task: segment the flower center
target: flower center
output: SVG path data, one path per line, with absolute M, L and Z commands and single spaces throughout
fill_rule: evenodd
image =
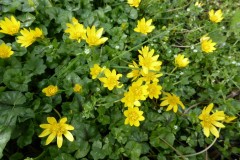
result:
M 131 112 L 130 114 L 129 112 L 129 117 L 130 121 L 137 121 L 139 117 L 139 115 L 135 112 Z

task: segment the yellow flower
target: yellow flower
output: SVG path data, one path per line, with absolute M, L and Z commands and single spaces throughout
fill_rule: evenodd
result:
M 141 1 L 142 0 L 128 0 L 128 4 L 133 7 L 137 7 L 135 8 L 139 7 L 139 5 Z
M 161 86 L 156 83 L 158 82 L 155 82 L 147 85 L 148 87 L 148 97 L 151 99 L 153 99 L 153 97 L 157 99 L 158 99 L 160 94 L 161 94 L 162 87 Z
M 209 18 L 212 22 L 217 23 L 221 22 L 223 18 L 223 14 L 221 10 L 217 10 L 215 13 L 213 9 L 211 10 L 210 10 L 208 14 L 209 14 Z
M 48 95 L 48 97 L 56 95 L 56 94 L 58 91 L 58 87 L 57 86 L 49 85 L 49 86 L 43 89 L 42 88 L 42 92 L 46 94 L 47 97 Z
M 139 121 L 142 121 L 146 119 L 142 116 L 143 112 L 144 111 L 140 111 L 138 107 L 134 107 L 132 108 L 128 108 L 128 110 L 124 111 L 124 115 L 126 116 L 125 122 L 124 123 L 125 125 L 130 124 L 130 126 L 134 126 L 133 125 L 137 127 L 139 127 L 140 124 Z
M 138 20 L 138 22 L 137 26 L 134 30 L 135 32 L 139 32 L 146 35 L 154 30 L 155 26 L 151 25 L 152 21 L 152 19 L 150 19 L 147 21 L 146 22 L 145 18 L 140 19 L 142 20 Z
M 161 61 L 157 61 L 158 57 L 160 56 L 158 55 L 153 56 L 154 52 L 154 49 L 151 49 L 149 52 L 149 47 L 145 46 L 141 48 L 143 49 L 138 51 L 140 52 L 138 53 L 142 54 L 138 56 L 139 60 L 139 65 L 142 66 L 143 71 L 146 75 L 147 74 L 149 70 L 155 70 L 155 69 L 160 67 L 162 63 Z
M 11 16 L 11 19 L 6 18 L 8 17 L 3 18 L 6 20 L 1 20 L 0 23 L 0 28 L 1 28 L 0 32 L 6 34 L 13 35 L 19 32 L 20 26 L 20 21 L 17 21 L 14 16 Z
M 180 68 L 186 67 L 186 66 L 190 63 L 188 58 L 184 58 L 184 55 L 180 54 L 178 54 L 175 58 L 175 65 Z
M 214 136 L 218 138 L 219 137 L 219 133 L 216 127 L 224 128 L 225 126 L 221 123 L 217 121 L 223 121 L 225 119 L 225 115 L 223 111 L 217 111 L 210 115 L 210 111 L 211 112 L 214 105 L 212 103 L 205 107 L 204 108 L 198 118 L 201 120 L 201 124 L 203 128 L 204 135 L 207 137 L 209 137 L 210 133 L 211 132 Z
M 168 107 L 166 111 L 172 110 L 172 108 L 175 113 L 176 113 L 178 109 L 178 105 L 180 105 L 182 108 L 183 110 L 185 107 L 182 102 L 181 102 L 179 97 L 174 94 L 166 93 L 163 94 L 167 95 L 160 100 L 163 100 L 160 105 L 161 106 L 167 106 L 168 104 Z
M 108 69 L 105 69 L 104 71 L 105 77 L 101 78 L 99 78 L 100 81 L 104 83 L 104 87 L 106 87 L 110 90 L 113 90 L 114 87 L 121 88 L 122 86 L 121 84 L 120 86 L 118 81 L 121 76 L 122 78 L 122 74 L 116 74 L 116 70 L 114 68 L 112 72 Z
M 159 77 L 160 77 L 164 74 L 160 73 L 149 71 L 147 74 L 142 71 L 141 72 L 142 77 L 140 78 L 138 78 L 146 82 L 146 84 L 148 84 L 152 82 L 159 82 Z
M 97 64 L 93 64 L 95 65 L 91 68 L 90 69 L 90 73 L 92 77 L 92 79 L 96 79 L 98 75 L 102 72 L 103 68 L 102 68 Z
M 225 122 L 226 123 L 230 123 L 238 117 L 234 116 L 231 116 L 225 115 L 224 123 Z
M 133 61 L 133 64 L 129 65 L 129 69 L 130 68 L 133 70 L 131 72 L 127 74 L 128 79 L 129 78 L 132 78 L 132 82 L 133 81 L 139 77 L 140 75 L 140 70 L 137 63 Z
M 73 40 L 77 40 L 78 42 L 79 43 L 84 36 L 86 32 L 86 30 L 82 24 L 80 24 L 76 18 L 72 18 L 72 23 L 68 23 L 66 24 L 68 28 L 65 31 L 65 33 L 69 33 L 69 35 L 70 33 L 69 38 Z
M 146 99 L 148 95 L 148 90 L 146 89 L 148 89 L 147 85 L 142 85 L 143 81 L 141 80 L 137 80 L 137 81 L 132 83 L 132 84 L 129 88 L 129 92 L 131 92 L 135 99 L 136 100 L 144 100 Z
M 35 30 L 28 29 L 30 30 L 28 31 L 25 27 L 24 29 L 19 32 L 23 35 L 21 36 L 16 37 L 18 38 L 17 42 L 21 44 L 21 46 L 26 48 L 36 41 L 38 37 L 39 38 L 43 36 L 43 33 L 41 29 L 37 28 L 35 28 Z
M 215 50 L 217 49 L 213 46 L 215 46 L 217 44 L 211 40 L 213 39 L 209 39 L 211 38 L 205 35 L 203 37 L 202 36 L 200 40 L 201 44 L 201 48 L 203 52 L 210 53 L 214 51 Z
M 204 4 L 200 2 L 197 1 L 195 4 L 195 6 L 199 7 L 199 8 L 203 6 Z
M 61 135 L 64 135 L 68 140 L 72 142 L 74 139 L 73 135 L 68 131 L 70 130 L 74 130 L 74 127 L 72 125 L 66 124 L 67 120 L 67 118 L 65 117 L 60 119 L 58 123 L 54 117 L 47 117 L 47 120 L 49 124 L 41 124 L 40 127 L 44 129 L 45 129 L 39 136 L 40 138 L 48 136 L 47 140 L 45 145 L 47 145 L 51 143 L 55 138 L 56 136 L 57 138 L 57 144 L 58 148 L 61 148 L 63 141 L 63 136 Z
M 103 37 L 101 38 L 103 32 L 103 28 L 100 28 L 100 29 L 96 31 L 96 30 L 95 26 L 92 26 L 92 28 L 88 27 L 87 26 L 86 36 L 85 34 L 84 38 L 88 44 L 88 45 L 93 46 L 97 46 L 102 44 L 106 42 L 108 39 L 107 37 Z
M 4 43 L 3 42 L 0 46 L 0 58 L 5 59 L 5 58 L 9 58 L 14 52 L 11 50 L 12 48 Z
M 124 96 L 121 100 L 121 102 L 123 102 L 125 107 L 128 107 L 133 108 L 135 106 L 139 106 L 137 107 L 141 106 L 141 103 L 137 100 L 132 92 L 126 92 L 125 91 Z
M 75 84 L 73 88 L 73 91 L 76 92 L 81 92 L 82 88 L 83 87 L 79 84 Z

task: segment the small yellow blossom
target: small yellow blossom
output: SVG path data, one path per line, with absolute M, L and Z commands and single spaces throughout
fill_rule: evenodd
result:
M 143 71 L 146 75 L 147 74 L 149 70 L 155 70 L 155 69 L 160 67 L 162 63 L 161 61 L 157 61 L 157 60 L 159 56 L 160 55 L 157 55 L 153 56 L 154 52 L 154 49 L 151 49 L 150 51 L 149 47 L 145 46 L 141 48 L 143 49 L 138 51 L 140 52 L 138 53 L 142 54 L 138 56 L 139 60 L 139 65 L 142 66 Z
M 221 123 L 217 121 L 223 121 L 225 119 L 225 115 L 223 111 L 217 111 L 210 115 L 210 111 L 211 112 L 214 105 L 212 103 L 205 107 L 204 108 L 198 118 L 201 120 L 201 124 L 203 128 L 203 132 L 206 137 L 209 137 L 210 133 L 211 132 L 214 136 L 218 138 L 219 136 L 219 132 L 216 127 L 222 128 L 226 127 Z
M 11 16 L 11 19 L 10 19 L 6 17 L 5 16 L 4 20 L 1 20 L 0 23 L 0 28 L 1 28 L 0 32 L 6 34 L 13 35 L 19 32 L 20 26 L 20 21 L 17 21 L 15 17 L 13 16 Z
M 78 42 L 79 43 L 84 36 L 86 32 L 86 30 L 82 24 L 80 24 L 76 18 L 72 18 L 72 23 L 68 23 L 66 24 L 68 28 L 65 31 L 65 33 L 69 33 L 69 35 L 70 33 L 69 38 L 73 40 L 77 40 Z
M 127 74 L 128 79 L 129 78 L 132 78 L 132 82 L 133 81 L 138 78 L 141 74 L 140 75 L 140 70 L 138 64 L 137 63 L 133 61 L 133 64 L 129 65 L 129 69 L 130 68 L 133 70 L 131 72 Z
M 105 43 L 108 39 L 107 37 L 103 37 L 101 38 L 103 32 L 103 28 L 101 28 L 98 30 L 96 30 L 95 26 L 92 26 L 92 28 L 88 27 L 87 26 L 86 35 L 85 34 L 84 38 L 90 47 L 91 46 L 97 46 L 102 44 Z
M 43 89 L 42 88 L 42 92 L 46 94 L 47 97 L 48 95 L 48 97 L 56 95 L 56 94 L 58 91 L 58 86 L 49 85 L 49 86 Z
M 190 63 L 188 58 L 184 58 L 184 55 L 180 54 L 178 54 L 175 58 L 175 65 L 180 68 L 186 67 L 186 66 Z
M 95 65 L 91 68 L 90 69 L 90 74 L 92 77 L 92 79 L 96 79 L 98 76 L 103 70 L 103 68 L 102 68 L 97 64 L 93 64 Z
M 141 102 L 140 104 L 139 100 L 137 100 L 135 95 L 133 94 L 135 93 L 130 92 L 126 92 L 125 91 L 124 96 L 121 100 L 121 102 L 123 102 L 125 107 L 128 107 L 133 108 L 135 106 L 139 106 L 137 107 L 141 106 Z
M 12 48 L 4 43 L 3 42 L 0 46 L 0 58 L 5 59 L 5 58 L 9 58 L 14 52 L 11 50 Z
M 178 105 L 180 105 L 182 108 L 183 110 L 185 107 L 182 102 L 181 102 L 179 97 L 174 94 L 166 93 L 163 94 L 167 95 L 160 100 L 163 100 L 160 105 L 161 106 L 167 106 L 168 104 L 168 107 L 166 111 L 172 110 L 172 108 L 175 113 L 176 113 L 178 109 Z
M 23 35 L 22 36 L 18 36 L 17 38 L 17 42 L 21 44 L 21 46 L 26 48 L 36 41 L 38 39 L 36 38 L 40 38 L 43 37 L 43 33 L 41 29 L 37 28 L 34 29 L 36 30 L 33 30 L 29 29 L 29 31 L 25 28 L 23 29 L 19 32 Z
M 135 32 L 139 32 L 146 35 L 151 32 L 155 29 L 155 26 L 151 25 L 152 23 L 152 19 L 150 19 L 146 21 L 145 18 L 140 19 L 142 20 L 138 20 L 138 23 L 136 28 L 134 28 L 134 29 Z
M 74 130 L 74 127 L 72 125 L 66 124 L 67 120 L 67 118 L 65 117 L 60 119 L 58 123 L 54 117 L 47 117 L 47 120 L 49 124 L 41 124 L 40 127 L 44 129 L 45 129 L 39 136 L 40 138 L 48 136 L 47 140 L 45 145 L 47 145 L 51 143 L 55 138 L 56 136 L 57 138 L 57 144 L 58 148 L 61 148 L 63 141 L 63 136 L 61 135 L 64 135 L 68 140 L 72 142 L 74 139 L 73 135 L 68 131 L 70 130 Z
M 195 6 L 199 7 L 199 8 L 203 6 L 204 4 L 198 1 L 195 3 Z
M 161 94 L 162 87 L 161 86 L 156 83 L 158 82 L 153 82 L 155 83 L 147 84 L 148 88 L 148 97 L 151 99 L 155 98 L 158 99 L 160 94 Z
M 136 101 L 137 100 L 144 100 L 146 99 L 148 95 L 148 90 L 146 89 L 148 89 L 147 85 L 143 85 L 143 83 L 142 85 L 143 81 L 139 79 L 140 80 L 136 80 L 138 81 L 132 83 L 132 84 L 129 88 L 129 93 L 130 91 L 133 95 Z
M 139 7 L 139 5 L 141 1 L 142 0 L 128 0 L 128 4 L 133 7 L 137 7 L 135 8 Z
M 208 14 L 209 14 L 209 18 L 212 22 L 217 23 L 221 22 L 223 18 L 223 14 L 221 10 L 217 10 L 215 13 L 213 9 L 211 10 L 210 10 Z
M 146 84 L 148 84 L 152 82 L 159 82 L 159 77 L 160 77 L 164 74 L 155 72 L 152 71 L 149 71 L 147 74 L 142 71 L 141 72 L 142 77 L 140 78 L 138 78 L 146 82 Z
M 75 84 L 73 88 L 73 91 L 77 93 L 81 92 L 82 88 L 83 87 L 79 84 Z
M 226 123 L 230 123 L 238 117 L 234 116 L 231 116 L 225 115 L 224 123 L 225 122 Z
M 104 71 L 105 77 L 101 78 L 99 78 L 100 81 L 104 83 L 104 87 L 106 87 L 110 90 L 113 90 L 114 87 L 121 88 L 122 86 L 121 84 L 120 86 L 118 81 L 121 76 L 122 78 L 122 74 L 117 74 L 115 69 L 113 69 L 112 73 L 109 69 L 105 69 Z
M 201 48 L 203 52 L 210 53 L 214 51 L 215 50 L 217 49 L 214 47 L 216 44 L 216 43 L 212 41 L 212 39 L 206 35 L 203 36 L 203 38 L 202 36 L 200 40 L 201 44 Z
M 143 112 L 144 111 L 140 111 L 138 107 L 134 107 L 132 108 L 128 108 L 128 110 L 124 111 L 124 115 L 126 116 L 125 122 L 124 123 L 125 125 L 130 124 L 130 126 L 134 126 L 133 125 L 137 127 L 141 126 L 140 125 L 139 121 L 142 121 L 146 119 L 142 116 Z

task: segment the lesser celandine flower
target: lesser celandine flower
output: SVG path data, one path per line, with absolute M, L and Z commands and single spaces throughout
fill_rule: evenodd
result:
M 155 83 L 147 84 L 148 88 L 148 97 L 151 99 L 155 98 L 158 99 L 160 94 L 161 94 L 162 87 L 161 86 L 156 83 L 158 82 L 153 82 Z
M 207 53 L 211 53 L 215 50 L 217 49 L 214 47 L 216 44 L 216 43 L 212 41 L 212 39 L 206 35 L 202 36 L 204 37 L 201 37 L 200 41 L 201 43 L 201 47 L 202 51 Z
M 92 79 L 96 79 L 99 74 L 103 71 L 103 67 L 102 69 L 98 64 L 93 64 L 95 65 L 91 68 L 90 69 L 90 73 L 92 77 Z
M 141 104 L 137 98 L 136 100 L 136 97 L 133 92 L 127 91 L 129 92 L 125 92 L 124 95 L 124 96 L 121 100 L 121 102 L 123 102 L 125 107 L 128 107 L 133 108 L 135 106 L 139 106 L 137 107 L 141 106 Z
M 58 91 L 58 86 L 50 85 L 49 86 L 43 89 L 42 88 L 42 92 L 46 94 L 46 96 L 50 97 L 56 95 Z
M 181 101 L 179 97 L 174 94 L 167 93 L 163 93 L 165 94 L 165 98 L 164 96 L 161 100 L 163 100 L 160 105 L 161 106 L 168 106 L 167 110 L 166 111 L 172 110 L 172 108 L 175 113 L 176 113 L 178 109 L 178 105 L 180 105 L 182 108 L 183 110 L 185 107 Z
M 223 18 L 223 14 L 221 10 L 217 10 L 216 13 L 213 9 L 211 10 L 210 10 L 208 14 L 209 14 L 209 18 L 212 22 L 217 23 L 221 22 Z
M 152 19 L 150 19 L 146 21 L 145 18 L 140 19 L 142 20 L 138 20 L 138 23 L 136 28 L 134 28 L 135 33 L 136 32 L 139 32 L 146 35 L 149 33 L 151 33 L 155 28 L 155 26 L 151 25 L 152 23 Z
M 101 28 L 98 30 L 96 30 L 95 26 L 92 26 L 92 28 L 88 27 L 87 26 L 86 35 L 85 34 L 84 38 L 90 47 L 91 46 L 97 46 L 102 44 L 105 43 L 108 39 L 107 37 L 103 37 L 101 38 L 103 32 L 103 28 Z
M 138 81 L 132 83 L 132 84 L 129 88 L 129 92 L 133 93 L 133 95 L 135 98 L 135 100 L 145 100 L 147 98 L 148 94 L 147 85 L 143 85 L 143 81 L 139 79 L 140 80 L 136 80 Z
M 72 23 L 68 23 L 66 24 L 68 28 L 65 31 L 65 33 L 69 33 L 69 38 L 73 40 L 77 40 L 78 42 L 82 41 L 80 40 L 83 39 L 84 35 L 85 37 L 86 30 L 82 24 L 80 24 L 76 18 L 72 18 Z
M 41 29 L 40 28 L 36 28 L 33 30 L 29 29 L 28 31 L 26 28 L 23 29 L 19 32 L 23 35 L 22 36 L 18 36 L 17 38 L 17 42 L 21 44 L 21 46 L 26 48 L 36 41 L 38 37 L 39 38 L 43 36 L 43 33 Z
M 73 88 L 73 91 L 77 93 L 81 92 L 82 88 L 83 87 L 79 84 L 75 84 Z
M 178 54 L 175 58 L 175 65 L 180 68 L 186 67 L 186 66 L 190 63 L 188 58 L 184 58 L 184 55 L 180 54 Z
M 128 79 L 129 78 L 132 78 L 132 82 L 133 81 L 139 77 L 140 75 L 140 69 L 137 63 L 133 61 L 133 64 L 130 64 L 129 67 L 133 70 L 127 74 Z
M 128 110 L 124 111 L 124 115 L 126 116 L 125 122 L 124 123 L 125 125 L 130 124 L 130 126 L 134 126 L 133 125 L 137 127 L 141 126 L 140 125 L 139 121 L 142 121 L 146 119 L 141 115 L 143 115 L 143 111 L 140 111 L 138 107 L 134 107 L 132 108 L 128 108 Z
M 210 133 L 211 133 L 216 137 L 218 138 L 219 136 L 219 132 L 216 127 L 222 128 L 226 127 L 221 123 L 217 121 L 223 121 L 225 119 L 225 115 L 223 111 L 217 111 L 210 115 L 211 110 L 212 111 L 214 104 L 212 103 L 205 107 L 204 108 L 198 118 L 201 120 L 201 124 L 203 128 L 203 132 L 206 137 L 209 137 Z
M 41 124 L 40 127 L 44 129 L 46 129 L 38 136 L 40 137 L 44 137 L 48 136 L 47 140 L 46 141 L 46 145 L 50 144 L 55 138 L 56 136 L 57 138 L 57 144 L 58 148 L 61 148 L 63 141 L 63 136 L 61 135 L 64 135 L 68 140 L 72 142 L 74 139 L 73 135 L 68 131 L 70 130 L 74 130 L 74 127 L 72 125 L 66 124 L 67 120 L 67 118 L 65 117 L 60 119 L 58 123 L 54 117 L 47 117 L 47 120 L 49 124 Z
M 142 77 L 140 78 L 138 78 L 146 82 L 146 84 L 148 84 L 152 82 L 159 82 L 159 77 L 160 77 L 164 74 L 155 72 L 152 71 L 149 71 L 147 74 L 142 71 L 141 72 Z
M 0 32 L 6 34 L 13 35 L 19 32 L 20 26 L 20 21 L 17 21 L 15 17 L 13 16 L 11 16 L 11 19 L 10 19 L 6 17 L 5 16 L 4 20 L 1 20 L 0 23 L 0 28 L 1 28 Z
M 112 70 L 112 73 L 109 69 L 105 69 L 104 72 L 105 77 L 99 78 L 100 81 L 104 83 L 104 87 L 106 87 L 110 90 L 113 90 L 114 87 L 120 88 L 123 86 L 121 85 L 120 85 L 118 81 L 121 76 L 122 78 L 122 74 L 117 74 L 115 69 Z
M 142 50 L 138 50 L 140 54 L 138 57 L 139 59 L 139 65 L 142 66 L 143 71 L 146 75 L 147 74 L 149 70 L 155 70 L 155 69 L 160 67 L 162 63 L 161 61 L 157 61 L 157 60 L 159 56 L 160 55 L 157 55 L 153 56 L 154 52 L 154 49 L 151 49 L 150 51 L 149 47 L 145 46 L 141 48 L 143 49 Z
M 5 59 L 5 58 L 9 58 L 14 52 L 11 50 L 12 48 L 4 43 L 3 42 L 0 46 L 0 58 Z
M 141 1 L 142 0 L 128 0 L 128 4 L 133 7 L 139 7 L 139 5 Z

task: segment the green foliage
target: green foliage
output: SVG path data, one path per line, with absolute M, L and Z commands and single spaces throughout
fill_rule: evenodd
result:
M 0 158 L 13 160 L 24 159 L 62 160 L 87 159 L 126 159 L 139 160 L 157 159 L 161 160 L 172 159 L 202 159 L 206 158 L 213 159 L 239 159 L 240 155 L 239 144 L 240 83 L 240 49 L 239 45 L 240 35 L 240 3 L 233 0 L 227 1 L 205 1 L 201 7 L 194 6 L 196 1 L 178 0 L 142 0 L 138 8 L 129 6 L 128 1 L 104 0 L 0 0 L 0 21 L 6 17 L 15 16 L 17 20 L 21 22 L 21 29 L 39 27 L 43 32 L 43 38 L 37 40 L 27 48 L 23 47 L 16 41 L 21 34 L 20 32 L 13 36 L 0 33 L 0 44 L 5 43 L 11 47 L 14 54 L 9 58 L 0 60 Z M 163 76 L 159 78 L 158 84 L 162 86 L 162 94 L 158 98 L 142 100 L 139 108 L 143 113 L 145 120 L 140 122 L 140 127 L 125 125 L 126 117 L 123 112 L 127 110 L 121 100 L 133 82 L 126 76 L 132 69 L 128 66 L 134 61 L 138 63 L 139 51 L 144 46 L 148 46 L 155 51 L 154 55 L 159 55 L 158 60 L 162 62 L 161 72 Z M 223 123 L 226 127 L 221 129 L 220 136 L 211 147 L 202 153 L 214 140 L 215 136 L 205 137 L 199 118 L 203 108 L 210 103 L 214 103 L 214 111 L 219 110 L 230 116 L 234 116 L 238 118 L 230 123 Z M 74 138 L 72 143 L 63 136 L 63 146 L 57 149 L 56 138 L 49 145 L 45 145 L 47 137 L 41 139 L 37 136 L 43 131 L 38 125 L 47 123 L 47 117 L 54 117 L 58 120 L 62 117 L 67 117 L 67 124 L 74 126 L 74 130 L 70 131 Z M 95 25 L 97 29 L 104 28 L 102 36 L 109 38 L 104 44 L 97 46 L 89 46 L 85 40 L 77 41 L 69 38 L 69 34 L 64 32 L 74 16 L 85 28 Z M 117 73 L 123 76 L 118 80 L 123 86 L 109 91 L 98 79 L 91 79 L 90 70 L 94 64 L 99 64 L 102 68 L 115 69 Z M 166 107 L 160 107 L 164 91 L 178 95 L 186 108 L 180 109 L 175 113 L 171 110 L 166 112 Z M 135 32 L 137 21 L 143 18 L 152 19 L 155 29 L 147 35 Z M 216 44 L 216 50 L 210 54 L 206 54 L 201 50 L 200 38 L 207 33 Z M 175 68 L 174 56 L 181 53 L 191 61 L 186 68 Z M 223 11 L 224 19 L 219 23 L 214 23 L 209 20 L 208 13 L 211 9 Z M 41 91 L 49 85 L 56 85 L 59 89 L 55 96 L 48 97 Z M 73 89 L 75 84 L 82 85 L 82 90 L 76 94 Z M 97 77 L 104 77 L 103 72 Z

